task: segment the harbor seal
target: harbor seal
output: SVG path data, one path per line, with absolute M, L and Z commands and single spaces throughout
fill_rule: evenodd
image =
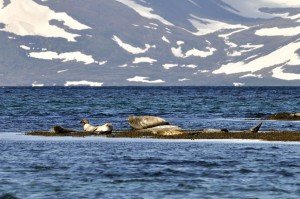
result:
M 169 123 L 165 120 L 159 117 L 149 116 L 129 116 L 128 121 L 131 127 L 136 130 L 146 129 L 158 126 L 165 125 L 169 125 Z
M 79 123 L 83 124 L 83 127 L 84 131 L 89 132 L 95 132 L 96 134 L 100 134 L 111 133 L 113 130 L 113 125 L 111 123 L 107 123 L 101 126 L 94 126 L 90 124 L 88 119 L 84 119 Z

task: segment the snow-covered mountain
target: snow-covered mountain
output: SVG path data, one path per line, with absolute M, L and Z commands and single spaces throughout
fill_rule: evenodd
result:
M 158 0 L 0 0 L 0 86 L 42 86 L 63 85 L 68 86 L 79 85 L 102 86 L 151 85 L 161 86 L 172 85 L 195 85 L 254 86 L 259 85 L 300 86 L 300 1 L 293 0 Z

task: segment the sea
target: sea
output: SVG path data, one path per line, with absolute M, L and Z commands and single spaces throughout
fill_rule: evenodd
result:
M 177 125 L 184 129 L 196 130 L 208 128 L 225 128 L 233 131 L 246 130 L 263 120 L 263 131 L 276 130 L 300 131 L 300 121 L 268 121 L 264 120 L 268 115 L 280 112 L 300 112 L 300 87 L 101 87 L 97 88 L 85 87 L 45 87 L 41 88 L 23 87 L 1 87 L 0 95 L 0 199 L 7 198 L 63 198 L 221 198 L 296 198 L 300 198 L 300 144 L 296 142 L 278 142 L 235 140 L 157 140 L 146 138 L 131 139 L 123 138 L 90 137 L 82 138 L 25 136 L 25 132 L 40 130 L 48 130 L 55 125 L 78 130 L 82 129 L 80 122 L 82 118 L 88 118 L 92 124 L 113 123 L 115 130 L 125 130 L 130 129 L 127 119 L 129 115 L 150 115 L 162 117 L 172 124 Z

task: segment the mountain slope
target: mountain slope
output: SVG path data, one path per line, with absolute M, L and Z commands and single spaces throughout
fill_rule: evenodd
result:
M 170 2 L 166 0 L 86 0 L 82 1 L 68 0 L 60 1 L 48 0 L 0 0 L 0 86 L 23 86 L 82 85 L 101 86 L 148 85 L 245 85 L 253 86 L 258 85 L 285 85 L 300 86 L 300 3 L 292 0 L 255 0 L 255 4 L 251 1 L 221 0 L 179 0 Z

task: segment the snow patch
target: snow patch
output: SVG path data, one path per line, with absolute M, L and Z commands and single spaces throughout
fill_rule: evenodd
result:
M 223 7 L 232 13 L 242 16 L 250 18 L 267 18 L 278 17 L 282 17 L 282 15 L 280 14 L 276 14 L 266 13 L 262 11 L 262 8 L 299 8 L 300 6 L 300 1 L 296 0 L 258 0 L 252 1 L 246 0 L 242 1 L 232 0 L 221 0 L 225 3 L 228 4 L 235 9 L 232 9 L 228 7 Z
M 174 25 L 160 16 L 156 14 L 152 13 L 155 11 L 152 8 L 146 7 L 139 4 L 132 0 L 115 0 L 127 6 L 132 9 L 136 12 L 141 16 L 145 18 L 158 20 L 159 21 L 164 24 L 169 26 L 173 26 Z
M 219 36 L 217 37 L 223 38 L 226 45 L 227 45 L 231 48 L 236 48 L 238 45 L 230 41 L 229 38 L 231 35 L 238 33 L 245 30 L 249 29 L 249 27 L 246 27 L 235 31 L 224 34 L 217 35 Z
M 186 42 L 182 41 L 177 41 L 176 44 L 178 45 L 182 45 Z
M 29 57 L 37 58 L 38 59 L 49 60 L 58 59 L 62 60 L 62 62 L 74 61 L 78 62 L 82 62 L 87 65 L 87 64 L 91 64 L 96 62 L 95 61 L 91 55 L 87 55 L 80 52 L 79 51 L 75 52 L 68 52 L 59 54 L 56 52 L 50 51 L 46 51 L 44 52 L 31 52 L 29 53 Z
M 195 56 L 196 57 L 207 57 L 213 55 L 213 53 L 217 50 L 214 48 L 210 47 L 206 47 L 206 50 L 208 51 L 202 51 L 194 48 L 186 52 L 185 57 Z
M 128 64 L 122 64 L 124 65 L 120 65 L 117 67 L 124 68 L 128 66 Z
M 191 68 L 193 69 L 198 67 L 199 66 L 192 64 L 188 64 L 190 65 L 183 65 L 180 67 Z
M 101 66 L 107 64 L 108 61 L 106 60 L 104 61 L 99 61 L 101 62 L 95 61 L 95 63 Z
M 231 53 L 227 52 L 227 55 L 230 56 L 241 56 L 243 53 L 252 51 L 263 47 L 264 46 L 263 44 L 255 45 L 254 45 L 250 43 L 245 44 L 247 45 L 242 45 L 239 47 L 244 48 L 244 50 L 236 51 L 236 50 Z
M 153 84 L 165 83 L 166 82 L 160 79 L 154 80 L 149 80 L 149 77 L 136 76 L 132 78 L 128 78 L 127 81 L 132 82 L 139 82 Z
M 284 73 L 284 70 L 282 66 L 281 66 L 279 67 L 278 67 L 272 70 L 272 77 L 279 79 L 290 81 L 293 80 L 300 80 L 300 74 L 290 73 Z
M 248 74 L 244 75 L 238 78 L 242 78 L 240 79 L 245 78 L 251 77 L 258 78 L 263 78 L 261 74 L 258 75 L 254 74 Z
M 143 48 L 135 47 L 122 41 L 120 38 L 115 35 L 114 35 L 112 39 L 123 49 L 128 52 L 132 54 L 141 54 L 146 52 L 151 48 L 155 48 L 155 45 L 152 46 L 148 44 L 145 44 L 145 48 Z
M 162 38 L 163 42 L 164 40 L 166 43 L 170 43 L 170 42 L 164 35 Z
M 256 31 L 255 34 L 259 36 L 295 36 L 300 34 L 300 26 L 296 26 L 298 27 L 282 28 L 275 27 L 273 28 L 264 28 Z
M 196 57 L 200 57 L 202 58 L 207 57 L 213 55 L 213 53 L 217 50 L 214 48 L 210 47 L 206 47 L 206 50 L 208 51 L 197 50 L 199 49 L 194 48 L 190 50 L 189 50 L 185 53 L 182 52 L 182 47 L 180 46 L 176 47 L 172 47 L 171 50 L 174 56 L 176 57 L 185 58 L 193 56 Z
M 165 68 L 167 70 L 171 68 L 176 67 L 179 65 L 177 64 L 165 64 L 161 66 L 163 66 L 163 68 Z
M 193 15 L 190 16 L 193 18 L 189 19 L 189 20 L 193 26 L 197 29 L 197 32 L 195 32 L 187 31 L 197 36 L 201 36 L 213 33 L 221 30 L 236 29 L 244 29 L 249 27 L 239 24 L 230 24 L 223 22 L 207 19 L 202 19 L 197 17 Z
M 76 42 L 75 38 L 81 35 L 73 34 L 65 30 L 54 25 L 50 25 L 50 20 L 55 20 L 63 22 L 64 25 L 71 29 L 76 30 L 81 30 L 88 29 L 91 28 L 77 21 L 65 13 L 58 13 L 50 9 L 49 7 L 41 5 L 32 0 L 11 0 L 11 3 L 6 6 L 0 10 L 0 23 L 4 23 L 5 27 L 0 30 L 13 33 L 17 35 L 24 36 L 36 36 L 62 38 L 69 40 L 67 41 Z
M 191 79 L 183 78 L 182 79 L 178 79 L 179 82 L 188 81 Z
M 157 30 L 158 28 L 157 27 L 153 27 L 145 25 L 144 26 L 145 28 L 150 29 Z
M 154 63 L 158 61 L 149 57 L 137 57 L 139 58 L 135 58 L 135 61 L 134 59 L 133 64 L 144 63 L 148 63 L 152 65 Z
M 28 51 L 28 50 L 32 49 L 31 48 L 25 45 L 20 45 L 20 49 L 21 48 Z
M 60 73 L 63 73 L 69 70 L 70 69 L 64 69 L 66 70 L 61 70 L 57 71 L 58 75 Z
M 254 72 L 259 71 L 265 68 L 271 67 L 277 65 L 284 65 L 282 64 L 291 65 L 300 65 L 300 58 L 296 51 L 299 50 L 300 46 L 300 41 L 296 42 L 294 42 L 280 48 L 264 56 L 255 59 L 247 63 L 242 61 L 233 63 L 230 63 L 223 65 L 218 69 L 212 72 L 215 74 L 223 74 L 221 73 L 229 74 L 233 74 L 247 72 Z

